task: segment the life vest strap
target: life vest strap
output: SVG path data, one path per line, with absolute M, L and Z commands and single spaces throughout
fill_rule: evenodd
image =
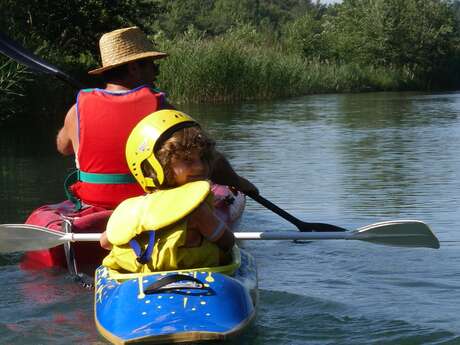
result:
M 69 200 L 74 204 L 76 210 L 81 210 L 83 206 L 81 200 L 72 193 L 70 189 L 70 186 L 78 181 L 79 181 L 97 184 L 131 184 L 137 182 L 131 174 L 116 174 L 94 173 L 89 173 L 76 169 L 67 176 L 64 182 L 64 187 L 67 198 Z
M 90 173 L 78 170 L 78 180 L 89 183 L 100 184 L 127 184 L 136 183 L 135 178 L 130 174 L 95 173 Z
M 75 210 L 77 211 L 81 210 L 83 206 L 81 200 L 74 195 L 70 190 L 70 186 L 76 182 L 78 178 L 78 170 L 75 170 L 70 173 L 69 173 L 64 182 L 64 188 L 67 199 L 71 201 L 74 205 L 75 206 Z
M 153 252 L 155 239 L 155 231 L 149 230 L 151 231 L 145 231 L 149 236 L 149 241 L 147 246 L 144 252 L 143 253 L 139 243 L 135 238 L 131 240 L 130 240 L 129 244 L 134 251 L 137 257 L 137 261 L 142 264 L 147 264 L 150 260 Z

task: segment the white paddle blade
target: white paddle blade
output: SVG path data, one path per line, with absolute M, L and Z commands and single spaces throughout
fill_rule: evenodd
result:
M 23 224 L 0 224 L 0 253 L 7 253 L 23 251 L 48 249 L 63 243 L 61 239 L 63 233 L 59 231 L 33 225 Z
M 394 221 L 390 221 L 377 223 L 362 227 L 352 232 L 352 239 L 360 240 L 378 244 L 405 247 L 419 247 L 432 248 L 436 249 L 440 248 L 440 243 L 429 227 L 423 222 L 415 220 L 396 220 Z
M 408 220 L 399 220 L 395 221 L 390 221 L 371 224 L 353 231 L 339 232 L 304 232 L 292 231 L 270 232 L 250 232 L 234 233 L 236 238 L 242 240 L 305 240 L 309 241 L 322 240 L 359 240 L 388 246 L 405 247 L 439 248 L 439 242 L 428 226 L 424 223 L 420 221 Z

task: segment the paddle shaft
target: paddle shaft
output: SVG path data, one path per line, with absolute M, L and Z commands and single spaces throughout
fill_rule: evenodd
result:
M 300 228 L 304 222 L 295 217 L 279 207 L 271 202 L 260 195 L 253 195 L 247 194 L 250 198 L 277 214 L 289 222 Z
M 83 84 L 78 81 L 56 67 L 51 65 L 27 50 L 0 32 L 0 52 L 19 63 L 38 72 L 52 75 L 78 89 L 84 88 Z
M 416 232 L 412 233 L 405 232 L 399 233 L 397 232 L 377 233 L 359 230 L 343 232 L 306 232 L 288 231 L 266 232 L 237 232 L 233 233 L 236 239 L 241 240 L 306 240 L 310 241 L 319 240 L 356 240 L 371 241 L 376 243 L 380 242 L 391 245 L 388 241 L 394 242 L 393 244 L 399 245 L 398 239 L 403 239 L 407 240 L 413 238 L 414 240 L 422 236 L 428 236 L 425 234 L 421 234 Z M 97 233 L 66 233 L 58 239 L 63 242 L 68 241 L 76 242 L 79 241 L 99 241 L 101 234 Z
M 243 240 L 323 240 L 354 239 L 353 236 L 357 236 L 352 232 L 334 232 L 326 233 L 316 232 L 308 233 L 289 231 L 281 231 L 279 232 L 235 232 L 234 235 L 236 239 Z M 67 233 L 60 237 L 60 241 L 64 242 L 68 241 L 75 242 L 84 242 L 99 241 L 101 234 L 99 233 Z
M 100 233 L 66 233 L 59 239 L 63 241 L 63 242 L 67 241 L 76 242 L 86 242 L 99 241 L 102 234 Z
M 260 195 L 254 195 L 249 193 L 245 194 L 263 206 L 282 217 L 284 219 L 296 226 L 301 232 L 309 232 L 313 231 L 322 232 L 337 232 L 348 231 L 341 227 L 334 225 L 323 223 L 311 223 L 302 221 L 291 214 L 282 209 L 270 201 L 266 199 Z

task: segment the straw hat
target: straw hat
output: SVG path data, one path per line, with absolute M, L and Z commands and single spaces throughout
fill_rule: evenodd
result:
M 102 67 L 89 71 L 88 74 L 100 74 L 103 72 L 113 68 L 133 61 L 150 57 L 154 59 L 159 59 L 164 58 L 168 55 L 166 53 L 154 51 L 152 43 L 148 40 L 146 35 L 137 27 L 126 28 L 120 29 L 107 33 L 102 36 L 99 42 L 102 63 Z

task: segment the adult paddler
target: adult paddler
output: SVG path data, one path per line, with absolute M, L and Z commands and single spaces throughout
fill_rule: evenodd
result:
M 143 191 L 131 176 L 124 157 L 124 149 L 127 138 L 135 125 L 146 116 L 160 109 L 171 108 L 165 98 L 165 94 L 155 87 L 155 80 L 159 71 L 157 61 L 166 57 L 166 53 L 156 51 L 146 35 L 137 27 L 130 27 L 116 30 L 105 34 L 101 37 L 99 44 L 102 63 L 102 67 L 92 70 L 89 74 L 102 76 L 106 84 L 105 89 L 84 89 L 79 92 L 76 102 L 67 113 L 64 124 L 57 135 L 57 150 L 64 155 L 75 154 L 77 171 L 66 187 L 69 192 L 69 198 L 76 204 L 77 210 L 84 205 L 98 206 L 108 209 L 114 209 L 122 200 L 142 194 Z M 228 162 L 222 155 L 217 155 L 211 179 L 217 183 L 231 185 L 244 192 L 258 193 L 256 187 L 235 173 Z
M 166 57 L 166 53 L 156 51 L 144 33 L 137 26 L 117 30 L 104 34 L 101 38 L 99 44 L 102 63 L 102 67 L 89 71 L 90 75 L 101 75 L 106 83 L 105 89 L 85 89 L 78 92 L 77 100 L 67 113 L 64 124 L 57 135 L 57 150 L 64 155 L 75 154 L 77 173 L 77 181 L 68 187 L 75 201 L 80 201 L 85 204 L 111 209 L 127 198 L 141 194 L 142 190 L 133 182 L 124 159 L 124 146 L 131 129 L 148 114 L 168 106 L 165 99 L 165 94 L 159 91 L 154 84 L 158 72 L 157 61 Z
M 64 124 L 57 137 L 57 150 L 65 155 L 75 154 L 77 173 L 72 175 L 75 179 L 67 178 L 65 191 L 69 191 L 68 197 L 73 203 L 65 201 L 58 204 L 46 205 L 34 210 L 25 223 L 49 227 L 58 230 L 63 228 L 77 232 L 104 231 L 108 214 L 123 200 L 145 193 L 131 175 L 125 159 L 125 145 L 130 132 L 140 120 L 159 109 L 172 107 L 166 102 L 164 93 L 155 88 L 155 79 L 158 74 L 157 62 L 168 54 L 156 51 L 144 33 L 137 26 L 117 30 L 104 34 L 99 41 L 102 66 L 88 73 L 103 76 L 107 85 L 102 89 L 86 89 L 79 92 L 76 103 L 67 113 Z M 58 247 L 48 250 L 26 253 L 22 267 L 35 268 L 61 266 L 66 260 L 68 269 L 75 274 L 85 266 L 92 268 L 94 263 L 99 264 L 104 254 L 95 243 L 94 247 L 76 246 L 73 254 L 69 244 L 66 248 L 64 259 L 62 249 Z M 230 185 L 243 192 L 257 193 L 257 189 L 248 181 L 235 173 L 226 159 L 221 154 L 217 154 L 212 164 L 210 177 L 213 182 L 224 185 Z M 69 218 L 72 222 L 72 229 L 69 228 Z

